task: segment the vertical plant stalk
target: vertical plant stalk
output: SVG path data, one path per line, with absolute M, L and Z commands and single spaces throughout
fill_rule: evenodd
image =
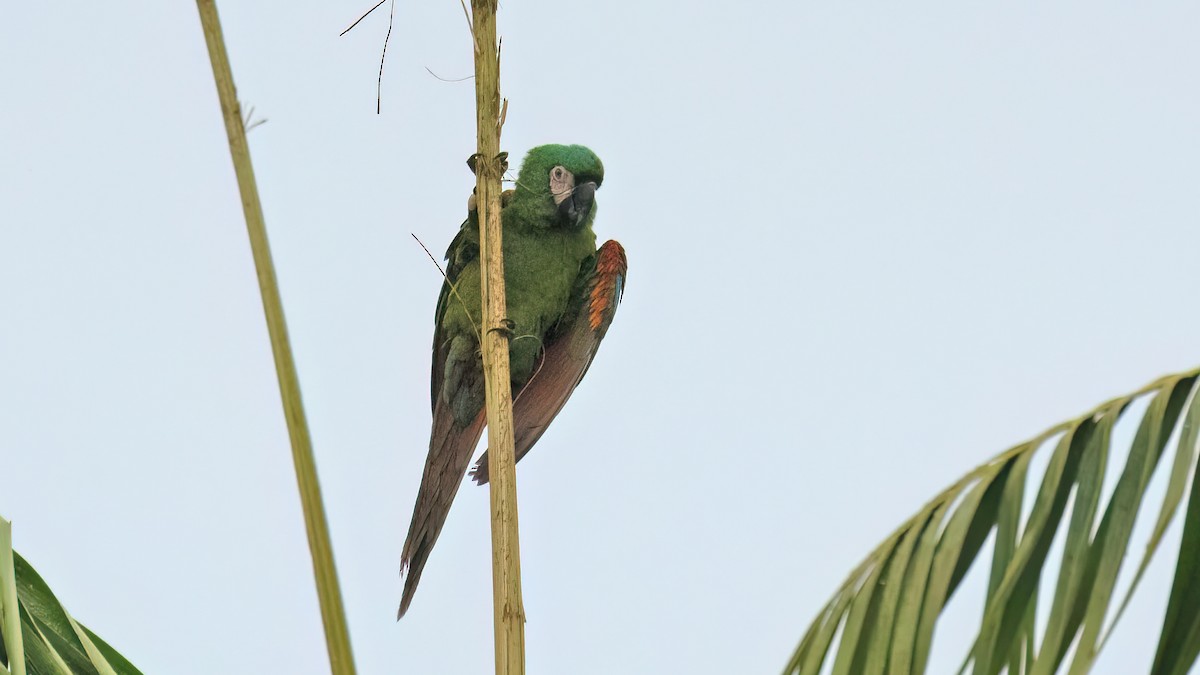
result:
M 19 616 L 19 605 L 15 582 L 15 572 L 12 548 L 12 536 L 11 523 L 0 517 L 0 636 L 2 636 L 8 660 L 8 671 L 0 667 L 0 671 L 9 672 L 13 675 L 25 675 L 26 671 L 24 648 Z
M 481 272 L 483 307 L 482 357 L 485 372 L 490 484 L 496 675 L 524 675 L 524 612 L 521 590 L 509 348 L 509 333 L 506 316 L 500 199 L 502 166 L 499 150 L 501 124 L 499 81 L 499 55 L 496 34 L 497 0 L 472 0 L 477 120 L 477 188 L 481 242 Z
M 266 318 L 297 478 L 332 673 L 336 675 L 353 675 L 355 671 L 343 606 L 303 403 L 271 255 L 240 108 L 214 0 L 197 0 L 198 7 L 213 70 L 237 178 Z

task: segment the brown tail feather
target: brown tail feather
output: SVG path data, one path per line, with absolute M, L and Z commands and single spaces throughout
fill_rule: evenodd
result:
M 482 432 L 486 419 L 482 410 L 471 424 L 464 428 L 458 428 L 454 423 L 452 414 L 444 402 L 439 400 L 435 409 L 430 447 L 409 530 L 402 552 L 401 573 L 406 571 L 402 599 L 397 618 L 403 617 L 410 605 L 424 567 L 448 515 L 452 503 Z

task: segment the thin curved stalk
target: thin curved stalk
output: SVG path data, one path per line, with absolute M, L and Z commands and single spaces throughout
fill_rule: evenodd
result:
M 355 669 L 340 590 L 302 398 L 277 282 L 239 104 L 214 0 L 197 0 L 201 20 L 213 70 L 242 202 L 270 338 L 298 483 L 331 668 L 334 675 L 354 675 Z

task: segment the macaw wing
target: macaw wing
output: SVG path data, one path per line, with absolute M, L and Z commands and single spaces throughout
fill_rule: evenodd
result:
M 619 243 L 610 240 L 600 247 L 596 254 L 583 264 L 569 310 L 558 328 L 546 342 L 540 363 L 530 380 L 516 396 L 513 404 L 515 455 L 517 462 L 530 450 L 565 404 L 586 373 L 613 318 L 623 292 L 627 271 L 626 253 Z M 488 482 L 488 454 L 486 450 L 471 471 L 471 477 L 480 485 Z
M 470 396 L 474 389 L 482 393 L 482 373 L 474 356 L 476 349 L 471 339 L 446 335 L 442 325 L 449 303 L 456 302 L 452 289 L 466 266 L 479 255 L 477 228 L 469 217 L 451 244 L 447 253 L 446 277 L 436 306 L 431 375 L 431 397 L 433 420 L 429 449 L 408 532 L 401 555 L 401 569 L 404 574 L 404 587 L 398 616 L 402 618 L 411 604 L 424 567 L 448 515 L 452 503 L 482 432 L 486 420 L 482 408 L 469 421 L 456 420 L 449 403 L 462 395 Z
M 468 215 L 457 234 L 450 244 L 445 255 L 446 265 L 444 282 L 442 286 L 436 308 L 431 379 L 431 406 L 436 409 L 437 398 L 440 394 L 443 383 L 445 365 L 449 344 L 442 332 L 442 321 L 450 302 L 456 301 L 452 288 L 464 268 L 480 256 L 480 239 L 478 217 L 475 205 L 475 196 L 473 192 L 468 202 Z M 514 190 L 507 190 L 501 193 L 502 208 L 510 203 Z
M 442 322 L 450 302 L 454 301 L 452 284 L 456 283 L 463 268 L 470 262 L 479 256 L 478 224 L 474 218 L 469 217 L 449 246 L 445 256 L 446 262 L 445 279 L 440 292 L 435 312 L 435 328 L 432 348 L 431 371 L 431 406 L 435 409 L 442 388 L 449 343 L 443 334 Z

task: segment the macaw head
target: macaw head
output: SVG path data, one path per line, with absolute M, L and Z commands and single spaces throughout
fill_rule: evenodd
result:
M 527 154 L 520 170 L 511 206 L 534 217 L 529 221 L 552 227 L 567 227 L 575 229 L 591 226 L 595 213 L 595 193 L 603 181 L 603 166 L 599 158 L 589 149 L 580 145 L 553 145 L 536 146 Z

